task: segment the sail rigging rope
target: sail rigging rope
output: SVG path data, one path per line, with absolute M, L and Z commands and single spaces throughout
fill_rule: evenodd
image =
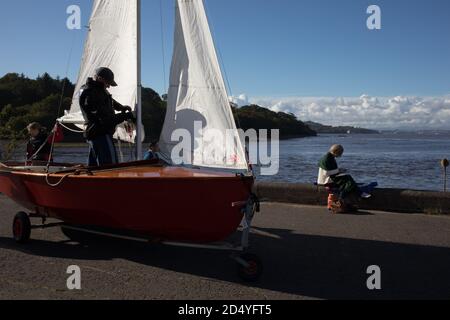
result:
M 224 61 L 222 53 L 219 46 L 214 39 L 217 39 L 215 31 L 214 26 L 211 20 L 209 22 L 213 40 L 215 47 L 217 50 L 219 61 L 222 66 L 222 69 L 225 77 L 226 85 L 228 89 L 229 94 L 233 97 L 233 92 Z M 208 1 L 204 0 L 205 6 L 205 12 L 208 18 L 210 16 L 209 12 Z M 236 117 L 238 128 L 242 130 L 240 119 L 238 114 L 237 113 L 235 119 Z
M 62 87 L 60 101 L 58 109 L 57 117 L 60 115 L 64 101 L 64 96 L 66 87 L 68 80 L 68 76 L 70 65 L 72 59 L 72 55 L 74 50 L 75 42 L 77 33 L 75 31 L 74 34 L 69 52 L 69 54 L 66 66 L 65 76 Z M 46 167 L 47 172 L 49 172 L 50 166 L 52 161 L 54 150 L 56 135 L 54 132 L 53 134 L 50 152 L 48 160 Z M 58 124 L 58 121 L 56 121 L 55 125 L 55 129 Z M 46 180 L 48 184 L 48 179 L 46 179 Z
M 228 75 L 227 70 L 220 47 L 214 40 L 216 37 L 214 26 L 211 21 L 209 22 L 213 40 L 216 49 L 218 54 L 219 62 L 222 66 L 222 69 L 225 77 L 226 85 L 228 89 L 229 94 L 233 97 L 233 92 L 230 81 Z M 253 165 L 251 164 L 248 149 L 244 141 L 245 156 L 248 164 L 248 171 L 254 174 Z M 242 129 L 240 118 L 237 112 L 235 117 L 238 129 Z M 205 12 L 208 18 L 209 16 L 209 9 L 207 0 L 204 0 L 205 8 Z M 231 106 L 231 100 L 230 102 L 230 108 L 233 115 L 233 110 Z
M 38 149 L 33 155 L 28 158 L 28 156 L 26 162 L 25 160 L 25 165 L 30 161 L 32 161 L 34 157 L 35 157 L 41 152 L 44 147 L 48 142 L 47 139 Z
M 60 121 L 58 124 L 65 129 L 71 132 L 76 133 L 80 133 L 78 134 L 84 133 L 84 130 L 79 129 L 79 130 L 74 129 L 70 128 L 62 123 Z
M 163 9 L 162 0 L 160 0 L 160 14 L 161 34 L 161 41 L 162 55 L 163 73 L 163 77 L 164 83 L 163 81 L 164 86 L 165 94 L 168 94 L 166 70 L 165 48 L 165 44 L 164 35 L 165 35 L 164 30 L 164 24 Z
M 216 39 L 216 35 L 214 27 L 211 20 L 209 19 L 208 18 L 212 36 L 214 45 L 218 54 L 219 61 L 222 66 L 223 72 L 225 76 L 226 84 L 228 88 L 229 93 L 232 97 L 233 93 L 230 83 L 225 66 L 223 58 L 221 52 L 220 48 L 216 42 L 215 39 Z M 208 17 L 210 16 L 209 12 L 209 8 L 206 0 L 204 0 L 206 17 L 207 16 Z

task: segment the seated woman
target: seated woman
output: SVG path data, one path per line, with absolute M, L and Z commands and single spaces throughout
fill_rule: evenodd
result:
M 363 192 L 362 193 L 357 184 L 352 177 L 348 174 L 346 174 L 346 170 L 339 169 L 337 164 L 336 159 L 342 157 L 344 153 L 344 148 L 340 145 L 333 145 L 328 153 L 323 157 L 319 163 L 318 185 L 334 185 L 339 191 L 341 199 L 344 199 L 350 195 L 355 194 L 360 197 L 366 199 L 372 197 L 368 194 Z
M 56 125 L 51 134 L 48 134 L 47 129 L 41 126 L 41 124 L 35 122 L 28 125 L 27 128 L 30 137 L 29 141 L 27 145 L 27 164 L 31 165 L 35 162 L 41 162 L 54 161 L 51 159 L 51 145 L 53 142 L 57 143 L 63 141 L 63 134 L 62 130 L 60 126 Z

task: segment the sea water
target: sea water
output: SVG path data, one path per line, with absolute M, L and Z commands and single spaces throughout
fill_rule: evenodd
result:
M 339 166 L 348 170 L 351 175 L 359 182 L 378 182 L 381 188 L 404 188 L 420 190 L 429 190 L 442 191 L 444 182 L 443 170 L 440 165 L 440 161 L 445 158 L 450 158 L 450 133 L 425 133 L 421 134 L 415 133 L 381 133 L 383 134 L 327 135 L 322 135 L 315 137 L 281 141 L 280 146 L 280 170 L 277 176 L 259 177 L 259 179 L 267 181 L 312 183 L 316 182 L 318 171 L 318 162 L 333 144 L 342 144 L 345 149 L 345 154 L 338 162 Z
M 345 149 L 345 154 L 338 162 L 340 167 L 347 169 L 358 182 L 378 182 L 381 188 L 405 188 L 409 189 L 442 191 L 444 182 L 443 171 L 440 165 L 440 161 L 445 158 L 450 158 L 450 133 L 435 134 L 429 133 L 420 134 L 416 133 L 383 133 L 371 135 L 360 134 L 342 135 L 321 135 L 315 137 L 287 140 L 280 141 L 280 148 L 279 171 L 277 175 L 269 176 L 258 176 L 259 181 L 267 181 L 314 184 L 317 178 L 319 160 L 328 150 L 332 144 L 342 144 Z M 81 145 L 76 147 L 57 147 L 55 151 L 55 162 L 83 163 L 87 163 L 88 146 Z M 122 152 L 124 161 L 133 160 L 132 150 L 126 145 L 122 145 Z M 23 147 L 18 149 L 14 157 L 17 160 L 23 160 Z M 256 167 L 256 172 L 260 171 Z

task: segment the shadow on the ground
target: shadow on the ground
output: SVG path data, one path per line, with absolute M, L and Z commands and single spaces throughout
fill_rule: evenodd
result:
M 338 215 L 344 215 L 344 216 L 348 215 L 359 216 L 373 216 L 374 214 L 370 212 L 364 211 L 359 210 L 359 211 L 348 213 L 341 213 Z
M 266 267 L 261 281 L 250 285 L 254 287 L 280 292 L 318 298 L 335 299 L 404 299 L 408 298 L 439 299 L 450 299 L 450 248 L 444 248 L 373 241 L 296 234 L 288 230 L 258 228 L 258 230 L 275 236 L 252 235 L 252 251 L 261 257 Z M 87 246 L 73 245 L 66 241 L 54 242 L 34 240 L 25 246 L 19 246 L 8 238 L 0 237 L 0 248 L 20 251 L 30 255 L 79 260 L 110 260 L 120 258 L 144 265 L 235 283 L 239 282 L 235 272 L 235 262 L 228 258 L 227 253 L 204 250 L 180 248 L 118 240 L 98 241 Z M 367 290 L 367 268 L 372 265 L 379 265 L 382 270 L 382 290 L 374 292 Z

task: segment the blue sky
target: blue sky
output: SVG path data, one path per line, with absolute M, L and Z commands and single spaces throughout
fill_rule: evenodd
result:
M 365 94 L 376 96 L 411 95 L 442 95 L 450 92 L 450 0 L 397 0 L 393 1 L 363 0 L 205 0 L 209 16 L 234 94 L 245 93 L 250 96 L 358 96 Z M 82 7 L 83 21 L 87 24 L 91 6 L 91 0 L 16 0 L 1 2 L 0 19 L 2 26 L 0 33 L 2 45 L 0 52 L 0 74 L 14 71 L 33 76 L 46 71 L 64 76 L 70 48 L 74 42 L 74 51 L 70 65 L 69 78 L 76 79 L 84 39 L 85 31 L 68 31 L 65 27 L 66 9 L 69 4 L 78 4 Z M 144 85 L 164 91 L 162 64 L 159 0 L 143 0 L 143 75 Z M 173 26 L 173 0 L 162 0 L 167 70 L 170 66 Z M 380 5 L 382 12 L 382 31 L 369 31 L 366 27 L 366 9 L 371 4 Z
M 321 120 L 319 114 L 329 105 L 336 105 L 334 98 L 320 104 L 321 109 L 304 113 L 315 101 L 294 100 L 306 97 L 393 97 L 399 96 L 442 97 L 442 101 L 433 101 L 434 110 L 441 105 L 450 108 L 450 0 L 224 0 L 205 0 L 216 43 L 223 59 L 233 95 L 245 94 L 243 101 L 257 102 L 275 110 L 292 112 L 312 120 Z M 0 2 L 0 37 L 2 45 L 0 49 L 0 75 L 10 72 L 22 72 L 31 77 L 47 71 L 53 75 L 65 76 L 68 57 L 72 43 L 74 47 L 68 74 L 69 79 L 76 80 L 86 31 L 70 31 L 66 29 L 66 7 L 75 4 L 81 6 L 83 23 L 88 24 L 92 0 L 15 0 Z M 143 84 L 162 93 L 165 89 L 161 41 L 160 0 L 143 0 Z M 172 49 L 174 0 L 162 0 L 164 44 L 166 65 L 165 73 L 168 78 Z M 382 13 L 382 30 L 372 32 L 366 28 L 367 7 L 373 4 L 380 6 Z M 404 116 L 406 111 L 417 105 L 417 100 L 404 102 L 401 98 L 401 106 L 389 100 L 372 101 L 371 105 L 378 105 L 381 112 L 387 108 Z M 362 109 L 368 100 L 360 98 L 355 108 Z M 450 125 L 450 109 L 447 122 L 435 125 Z M 423 115 L 432 112 L 423 107 Z M 338 101 L 352 108 L 346 101 Z

